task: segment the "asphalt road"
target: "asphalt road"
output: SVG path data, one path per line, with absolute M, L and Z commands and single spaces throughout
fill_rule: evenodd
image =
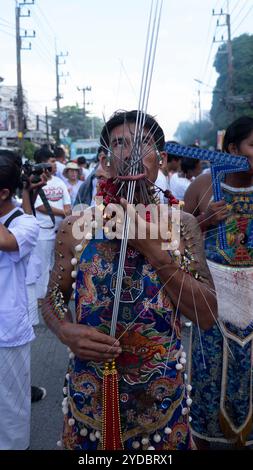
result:
M 51 450 L 58 449 L 56 444 L 60 437 L 63 420 L 62 407 L 61 405 L 63 397 L 62 390 L 68 363 L 68 354 L 67 349 L 48 329 L 45 325 L 42 318 L 40 318 L 40 324 L 35 328 L 36 338 L 32 345 L 32 384 L 45 387 L 47 391 L 47 396 L 42 401 L 32 404 L 31 435 L 30 450 Z M 188 349 L 190 328 L 184 327 L 182 331 L 182 341 L 188 357 Z M 224 444 L 216 444 L 211 446 L 212 450 L 227 450 L 232 448 Z

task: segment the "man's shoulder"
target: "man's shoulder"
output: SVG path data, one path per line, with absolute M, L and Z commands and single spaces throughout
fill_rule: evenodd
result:
M 66 186 L 66 183 L 59 177 L 55 175 L 53 175 L 51 179 L 48 181 L 52 184 L 50 185 L 57 186 L 55 185 L 60 186 L 64 186 L 62 187 Z
M 204 191 L 207 195 L 209 191 L 212 191 L 212 178 L 210 173 L 206 173 L 198 176 L 191 182 L 189 188 L 188 186 L 188 191 L 190 191 L 191 195 L 195 194 L 196 195 L 202 194 Z

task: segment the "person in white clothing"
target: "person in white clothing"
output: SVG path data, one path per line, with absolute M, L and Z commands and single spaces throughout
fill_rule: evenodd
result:
M 1 418 L 0 431 L 0 450 L 23 450 L 29 448 L 30 431 L 31 397 L 30 364 L 30 344 L 34 337 L 33 329 L 29 318 L 26 285 L 27 266 L 30 253 L 36 244 L 39 231 L 39 226 L 34 216 L 25 214 L 13 204 L 12 197 L 21 182 L 21 170 L 14 153 L 6 150 L 0 150 L 0 287 L 1 296 L 0 309 L 0 368 L 1 372 L 0 389 L 0 414 Z
M 197 159 L 191 158 L 182 158 L 181 163 L 181 171 L 172 175 L 170 179 L 170 189 L 172 193 L 178 200 L 183 201 L 184 199 L 184 195 L 188 187 L 191 183 L 201 172 L 201 161 Z
M 63 172 L 65 168 L 66 164 L 66 155 L 64 149 L 61 147 L 56 147 L 54 151 L 54 155 L 56 160 L 56 171 L 55 176 L 59 177 L 61 179 L 65 182 L 66 182 L 66 178 L 64 177 Z
M 40 227 L 38 242 L 36 246 L 35 252 L 41 260 L 42 266 L 42 272 L 40 277 L 37 282 L 37 298 L 41 299 L 45 297 L 49 278 L 49 274 L 52 269 L 54 261 L 54 251 L 56 234 L 63 218 L 71 213 L 71 200 L 65 183 L 59 178 L 54 176 L 56 169 L 54 154 L 53 154 L 48 150 L 42 149 L 36 152 L 36 163 L 47 163 L 51 164 L 52 168 L 47 184 L 43 188 L 44 193 L 51 209 L 50 214 L 44 204 L 40 196 L 38 196 L 35 203 L 36 217 Z
M 63 175 L 66 179 L 66 184 L 70 197 L 71 201 L 71 205 L 73 206 L 76 199 L 77 195 L 79 189 L 82 184 L 82 182 L 79 178 L 82 174 L 82 170 L 83 169 L 79 168 L 78 164 L 73 162 L 69 162 L 66 166 L 63 172 Z
M 89 175 L 91 171 L 87 166 L 86 158 L 83 156 L 79 156 L 76 161 L 79 167 L 82 171 L 82 176 L 79 178 L 83 181 L 87 180 L 86 179 Z

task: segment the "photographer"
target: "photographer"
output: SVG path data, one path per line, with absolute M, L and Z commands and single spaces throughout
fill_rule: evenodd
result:
M 25 214 L 17 207 L 12 199 L 18 187 L 21 187 L 21 164 L 14 152 L 0 150 L 0 268 L 1 272 L 0 283 L 1 300 L 0 305 L 0 368 L 1 372 L 0 389 L 0 414 L 1 418 L 0 435 L 0 449 L 11 450 L 21 450 L 29 447 L 30 429 L 31 395 L 30 370 L 30 343 L 34 338 L 34 332 L 29 318 L 26 285 L 27 266 L 30 253 L 36 244 L 39 228 L 35 217 L 29 214 Z M 26 188 L 24 192 L 24 203 L 26 210 L 31 211 L 29 203 L 30 198 L 29 193 L 32 188 Z
M 55 176 L 56 168 L 56 162 L 54 154 L 46 147 L 43 147 L 34 153 L 34 158 L 37 164 L 48 164 L 49 168 L 45 171 L 48 178 L 47 184 L 43 189 L 46 199 L 50 206 L 50 213 L 39 195 L 35 201 L 36 217 L 40 227 L 38 241 L 35 252 L 41 261 L 42 267 L 42 273 L 37 282 L 37 298 L 41 299 L 45 297 L 49 278 L 49 274 L 52 269 L 54 261 L 54 250 L 56 234 L 60 224 L 66 215 L 71 214 L 71 203 L 69 194 L 65 183 L 59 178 Z

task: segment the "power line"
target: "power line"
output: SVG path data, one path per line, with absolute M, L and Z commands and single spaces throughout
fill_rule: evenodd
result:
M 233 32 L 234 35 L 235 33 L 243 22 L 247 17 L 252 9 L 253 9 L 253 5 L 252 5 L 245 16 L 243 18 L 239 24 L 237 26 Z
M 9 36 L 15 38 L 15 34 L 13 34 L 4 30 L 1 30 L 0 28 L 0 32 Z
M 235 24 L 236 20 L 240 17 L 240 15 L 243 11 L 247 5 L 247 0 L 246 1 L 246 3 L 242 5 L 241 9 L 239 11 L 233 21 Z
M 238 0 L 238 1 L 234 7 L 231 12 L 231 16 L 232 15 L 234 11 L 235 11 L 237 7 L 241 2 L 241 0 Z

